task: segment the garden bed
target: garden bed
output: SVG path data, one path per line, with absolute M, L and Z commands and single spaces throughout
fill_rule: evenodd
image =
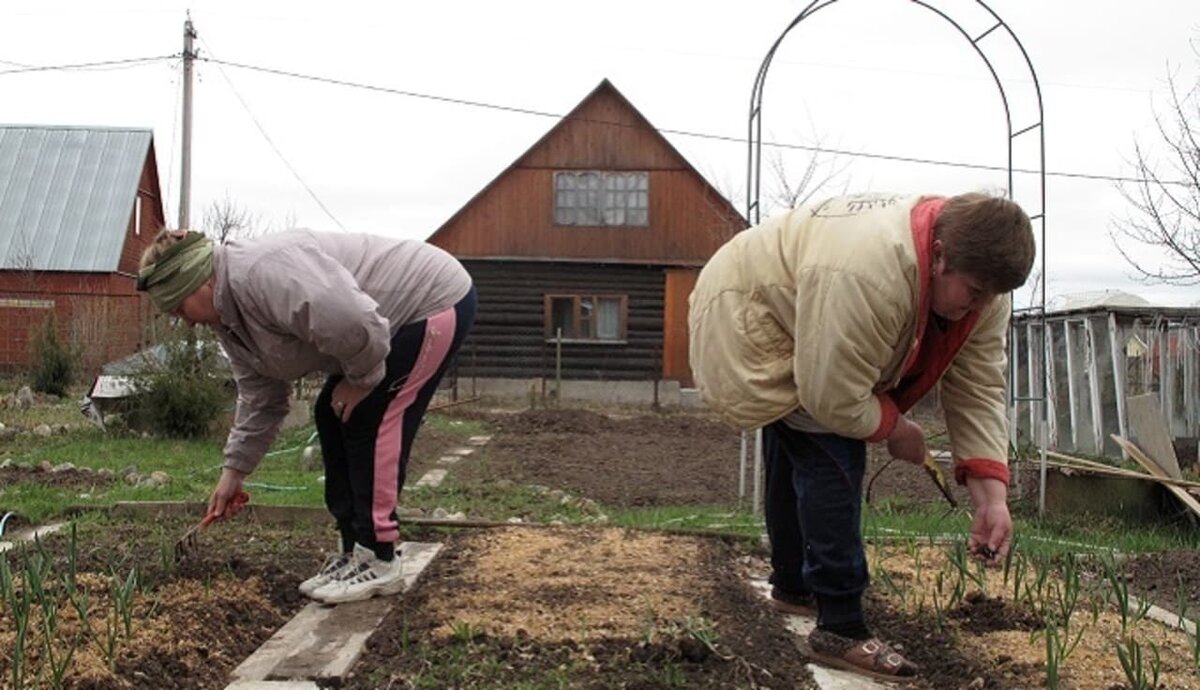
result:
M 792 633 L 748 582 L 767 573 L 766 552 L 755 539 L 704 537 L 616 527 L 580 526 L 439 530 L 409 525 L 403 539 L 444 542 L 445 548 L 380 626 L 346 683 L 357 688 L 396 687 L 814 687 Z M 42 606 L 34 604 L 25 645 L 26 679 L 41 673 L 40 688 L 74 644 L 61 686 L 81 688 L 222 688 L 230 671 L 304 604 L 294 587 L 316 569 L 336 538 L 326 522 L 273 527 L 244 517 L 202 532 L 200 551 L 177 566 L 170 557 L 172 543 L 193 521 L 179 517 L 121 522 L 88 518 L 81 523 L 73 569 L 65 535 L 46 541 L 56 567 L 49 587 L 59 621 L 46 647 Z M 1138 640 L 1148 672 L 1153 642 L 1164 688 L 1197 688 L 1194 638 L 1127 612 L 1124 634 L 1114 597 L 1091 608 L 1091 597 L 1112 590 L 1098 562 L 1079 563 L 1081 594 L 1065 626 L 1053 593 L 1066 591 L 1062 560 L 1051 564 L 1019 556 L 1008 569 L 979 576 L 949 543 L 874 541 L 868 553 L 874 582 L 867 600 L 870 622 L 883 638 L 897 642 L 924 670 L 917 688 L 1025 688 L 1045 686 L 1047 629 L 1080 639 L 1060 667 L 1062 688 L 1120 688 L 1125 682 L 1114 643 L 1121 638 Z M 677 505 L 735 507 L 739 435 L 703 416 L 607 416 L 577 410 L 474 414 L 495 431 L 491 443 L 450 469 L 455 481 L 484 486 L 537 484 L 599 501 L 606 508 Z M 1183 550 L 1126 560 L 1120 582 L 1170 608 L 1179 600 L 1200 602 L 1196 553 Z M 872 501 L 918 506 L 944 501 L 918 468 L 893 463 L 872 486 Z M 456 439 L 431 436 L 409 475 L 410 484 Z M 0 613 L 0 650 L 14 650 L 16 629 L 10 603 Z M 89 624 L 82 624 L 65 579 L 73 571 L 76 591 L 88 591 Z M 139 584 L 128 608 L 114 605 L 135 567 Z M 0 688 L 13 685 L 13 657 L 0 658 Z M 11 552 L 2 556 L 17 571 L 24 560 Z M 882 465 L 873 454 L 868 476 Z

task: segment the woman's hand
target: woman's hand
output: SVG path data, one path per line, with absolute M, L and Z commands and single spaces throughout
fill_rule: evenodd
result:
M 998 479 L 970 477 L 967 480 L 967 487 L 973 506 L 973 518 L 969 533 L 968 550 L 990 566 L 997 566 L 1003 562 L 1011 546 L 1013 525 L 1007 502 L 1007 485 Z
M 371 389 L 354 385 L 343 379 L 334 388 L 331 395 L 331 406 L 335 414 L 344 423 L 348 422 L 356 406 L 370 393 Z
M 233 502 L 233 498 L 243 490 L 244 473 L 226 466 L 210 498 L 207 514 L 216 517 L 231 517 L 241 509 L 241 504 Z
M 904 416 L 900 416 L 892 433 L 886 439 L 888 451 L 892 457 L 918 465 L 922 465 L 928 452 L 923 429 L 916 423 Z

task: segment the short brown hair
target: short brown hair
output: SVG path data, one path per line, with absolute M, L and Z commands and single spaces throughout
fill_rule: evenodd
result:
M 1036 248 L 1030 219 L 1018 204 L 1008 199 L 981 193 L 969 193 L 949 198 L 934 224 L 934 237 L 943 243 L 947 270 L 968 275 L 981 283 L 986 289 L 997 294 L 1012 291 L 1025 283 L 1032 269 Z

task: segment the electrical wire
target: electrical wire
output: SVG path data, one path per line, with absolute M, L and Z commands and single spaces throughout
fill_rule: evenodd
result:
M 19 68 L 0 71 L 0 76 L 15 74 L 42 72 L 77 70 L 125 66 L 132 67 L 173 58 L 180 57 L 176 54 L 139 58 L 132 58 L 71 64 L 40 66 L 24 66 Z M 5 64 L 18 64 L 10 63 Z
M 326 215 L 344 232 L 348 232 L 347 228 L 332 212 L 284 155 L 267 132 L 259 120 L 254 114 L 247 103 L 226 73 L 222 66 L 222 61 L 216 59 L 215 54 L 204 40 L 200 39 L 201 43 L 208 52 L 215 56 L 206 60 L 216 65 L 223 78 L 261 135 L 280 160 Z
M 214 57 L 199 59 L 251 71 L 320 83 L 496 111 L 564 120 L 565 114 L 454 97 L 423 93 L 279 69 L 221 60 Z M 861 151 L 770 141 L 763 141 L 762 145 L 768 147 L 888 161 L 996 172 L 1008 172 L 1008 166 L 976 163 Z M 578 117 L 573 117 L 575 121 L 653 131 L 660 133 L 723 142 L 745 144 L 745 137 L 700 132 Z M 1064 171 L 1045 171 L 1047 177 L 1111 182 L 1145 183 L 1145 178 Z M 1187 181 L 1154 180 L 1160 184 L 1186 186 L 1193 184 Z M 1027 168 L 1012 168 L 1013 173 L 1039 174 L 1043 171 Z
M 307 81 L 503 112 L 558 119 L 566 118 L 565 114 L 461 98 L 424 93 L 224 60 L 213 57 L 199 57 L 195 59 L 215 64 Z M 852 150 L 764 140 L 762 145 L 767 147 L 887 161 L 995 172 L 1008 172 L 1007 166 Z M 24 67 L 0 71 L 0 75 L 80 69 L 122 65 L 135 66 L 140 63 L 180 58 L 179 54 L 62 65 Z M 699 132 L 681 129 L 648 127 L 643 125 L 575 117 L 579 121 L 638 129 L 649 129 L 660 133 L 721 142 L 745 144 L 745 137 Z M 1151 180 L 1128 176 L 1049 170 L 1044 175 L 1058 178 L 1121 183 L 1144 183 Z M 241 96 L 233 89 L 264 137 L 322 209 L 336 222 L 341 225 L 282 155 L 250 111 Z M 1152 180 L 1158 184 L 1176 186 L 1190 186 L 1191 182 L 1180 180 Z M 1013 168 L 1011 172 L 1023 174 L 1039 174 L 1043 171 L 1027 168 Z

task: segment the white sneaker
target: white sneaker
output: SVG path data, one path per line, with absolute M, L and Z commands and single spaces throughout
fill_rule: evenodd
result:
M 385 596 L 400 592 L 404 587 L 400 558 L 398 554 L 392 561 L 383 561 L 376 557 L 373 551 L 360 545 L 356 545 L 349 563 L 342 569 L 326 584 L 317 588 L 312 594 L 312 598 L 327 604 L 336 604 L 364 600 L 377 596 Z
M 352 552 L 334 554 L 326 560 L 317 574 L 303 581 L 298 588 L 301 594 L 312 599 L 315 590 L 332 581 L 341 570 L 345 568 L 352 560 Z

